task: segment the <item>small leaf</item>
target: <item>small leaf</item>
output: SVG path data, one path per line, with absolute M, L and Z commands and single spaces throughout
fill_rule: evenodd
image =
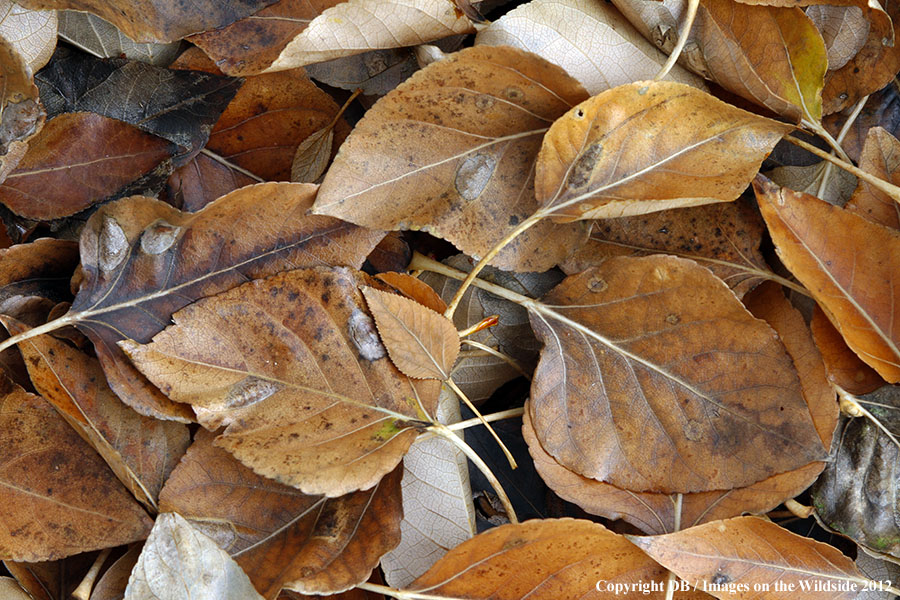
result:
M 297 146 L 291 167 L 290 180 L 296 182 L 315 182 L 324 173 L 331 155 L 334 138 L 334 128 L 327 126 L 309 135 Z
M 46 114 L 26 58 L 15 45 L 0 36 L 0 76 L 4 82 L 0 93 L 0 124 L 3 134 L 0 144 L 0 181 L 4 180 L 24 156 L 28 147 L 28 140 L 42 129 Z

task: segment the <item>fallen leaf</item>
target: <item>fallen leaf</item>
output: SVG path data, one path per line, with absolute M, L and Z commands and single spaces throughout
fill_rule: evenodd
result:
M 323 175 L 331 158 L 334 139 L 334 131 L 332 127 L 327 126 L 309 135 L 297 146 L 291 166 L 290 180 L 296 182 L 315 182 Z
M 765 226 L 756 209 L 749 201 L 740 198 L 732 202 L 712 204 L 621 218 L 599 220 L 595 222 L 588 242 L 569 257 L 560 267 L 568 274 L 575 274 L 596 265 L 613 256 L 642 256 L 661 253 L 689 258 L 708 268 L 721 279 L 740 297 L 760 283 L 770 272 L 758 246 Z
M 0 517 L 5 526 L 0 531 L 0 558 L 20 561 L 46 561 L 96 549 L 110 547 L 142 539 L 150 529 L 150 520 L 97 454 L 73 431 L 48 403 L 41 398 L 27 393 L 7 380 L 0 382 L 0 496 Z
M 84 280 L 68 316 L 92 341 L 113 391 L 139 413 L 164 418 L 190 419 L 193 414 L 188 406 L 171 403 L 130 365 L 116 343 L 125 338 L 144 344 L 165 327 L 174 312 L 200 298 L 217 294 L 250 279 L 267 276 L 289 268 L 334 264 L 358 266 L 383 234 L 364 230 L 328 217 L 307 216 L 317 188 L 309 184 L 267 183 L 242 188 L 223 197 L 196 213 L 183 213 L 155 199 L 134 197 L 102 206 L 90 219 L 82 232 L 81 251 Z
M 62 114 L 46 123 L 42 131 L 31 139 L 28 152 L 0 186 L 0 201 L 17 215 L 36 220 L 52 220 L 72 215 L 100 202 L 128 195 L 152 186 L 151 181 L 161 184 L 173 168 L 170 159 L 178 149 L 167 140 L 147 133 L 122 121 L 87 112 Z
M 31 596 L 11 577 L 2 576 L 4 577 L 0 577 L 0 596 L 5 600 L 33 600 Z
M 31 69 L 17 47 L 0 36 L 0 76 L 4 82 L 0 94 L 0 181 L 3 181 L 22 159 L 27 151 L 29 139 L 41 130 L 46 116 L 38 90 L 33 80 Z
M 209 538 L 176 513 L 164 513 L 158 516 L 131 575 L 124 596 L 125 600 L 262 600 L 261 596 L 255 591 L 248 577 L 234 561 Z
M 255 12 L 278 0 L 242 0 L 238 3 L 213 0 L 196 0 L 188 4 L 177 0 L 67 0 L 22 0 L 17 2 L 28 8 L 39 9 L 74 10 L 92 13 L 111 23 L 133 40 L 141 42 L 162 42 L 177 41 L 190 34 L 222 27 Z
M 764 159 L 790 126 L 740 110 L 690 86 L 671 82 L 638 82 L 620 86 L 595 96 L 573 108 L 555 122 L 545 136 L 536 165 L 535 194 L 545 213 L 558 220 L 624 217 L 667 209 L 734 200 L 744 190 Z
M 415 51 L 410 48 L 392 48 L 380 50 L 375 50 L 305 66 L 306 72 L 314 79 L 331 86 L 352 91 L 362 88 L 363 94 L 378 96 L 387 94 L 419 69 Z
M 900 233 L 869 221 L 849 211 L 831 205 L 812 196 L 776 186 L 759 175 L 753 183 L 760 208 L 781 260 L 810 292 L 852 349 L 888 382 L 900 381 L 900 322 L 894 318 L 893 298 L 900 293 L 900 282 L 891 275 L 900 258 Z M 860 255 L 872 256 L 875 260 L 867 260 L 865 269 L 856 268 Z
M 30 339 L 18 345 L 29 369 L 29 373 L 36 389 L 74 429 L 79 435 L 99 453 L 126 488 L 143 504 L 155 510 L 156 500 L 164 482 L 176 465 L 190 443 L 190 436 L 186 426 L 178 423 L 161 421 L 140 415 L 124 404 L 106 384 L 102 369 L 98 361 L 61 341 L 45 335 Z M 13 333 L 20 333 L 28 329 L 16 321 L 0 316 L 0 321 Z
M 91 593 L 90 600 L 122 600 L 125 592 L 130 575 L 142 551 L 142 545 L 134 545 L 111 565 L 100 578 Z
M 398 272 L 385 272 L 375 275 L 376 279 L 386 284 L 403 296 L 440 314 L 446 311 L 447 305 L 434 289 L 422 280 L 407 274 Z
M 550 62 L 560 66 L 581 83 L 590 94 L 594 95 L 617 86 L 635 81 L 653 79 L 668 57 L 640 35 L 618 10 L 607 4 L 590 0 L 533 0 L 514 9 L 479 32 L 475 43 L 496 46 L 504 45 L 516 47 L 535 53 Z M 706 89 L 702 79 L 676 64 L 665 80 L 676 81 Z
M 294 270 L 252 282 L 191 304 L 173 315 L 174 324 L 155 336 L 152 343 L 142 346 L 128 340 L 120 343 L 139 370 L 173 400 L 192 404 L 200 423 L 211 430 L 228 426 L 216 442 L 259 474 L 298 488 L 306 494 L 324 494 L 333 497 L 373 486 L 397 465 L 418 434 L 416 421 L 432 421 L 440 383 L 434 380 L 412 381 L 398 371 L 388 359 L 357 286 L 376 283 L 346 268 Z
M 9 0 L 3 0 L 0 4 L 0 35 L 16 49 L 29 67 L 31 73 L 35 73 L 48 63 L 56 46 L 57 28 L 57 15 L 55 11 L 35 11 L 26 9 Z
M 823 458 L 826 453 L 812 423 L 791 358 L 768 325 L 753 318 L 721 281 L 695 262 L 669 256 L 654 256 L 642 258 L 616 257 L 578 275 L 570 276 L 540 301 L 527 303 L 534 331 L 544 345 L 531 390 L 531 419 L 542 446 L 563 465 L 577 473 L 633 491 L 692 492 L 742 487 Z
M 531 197 L 533 164 L 543 135 L 558 116 L 586 96 L 580 85 L 555 66 L 525 52 L 513 48 L 480 46 L 463 50 L 420 71 L 372 107 L 348 137 L 324 179 L 314 209 L 316 213 L 332 215 L 367 227 L 392 230 L 421 229 L 452 243 L 471 256 L 482 256 L 539 207 Z M 543 271 L 553 266 L 586 237 L 585 227 L 575 224 L 563 226 L 545 222 L 522 234 L 491 263 L 498 267 L 518 271 Z
M 868 130 L 859 161 L 859 167 L 865 171 L 895 185 L 900 184 L 900 141 L 881 127 L 874 127 Z M 845 207 L 871 221 L 896 230 L 900 228 L 900 203 L 861 179 L 852 196 Z
M 895 582 L 900 580 L 900 565 L 886 560 L 881 560 L 871 556 L 866 551 L 858 552 L 856 562 L 857 567 L 871 580 L 882 583 L 888 581 Z M 893 594 L 885 590 L 872 589 L 863 591 L 857 596 L 857 600 L 892 600 Z
M 199 154 L 181 168 L 175 170 L 167 181 L 164 190 L 160 195 L 161 199 L 187 212 L 197 212 L 211 202 L 240 188 L 258 183 L 257 179 L 239 171 L 217 159 L 206 154 Z
M 249 576 L 256 589 L 266 598 L 275 598 L 284 585 L 312 594 L 334 593 L 348 589 L 366 580 L 383 554 L 399 542 L 402 511 L 400 500 L 401 469 L 396 469 L 370 489 L 333 499 L 303 494 L 295 489 L 257 475 L 227 452 L 213 445 L 214 434 L 201 430 L 187 454 L 167 482 L 160 499 L 160 509 L 164 512 L 177 512 L 229 554 Z
M 857 178 L 852 174 L 842 169 L 837 168 L 824 160 L 812 165 L 798 166 L 785 166 L 777 167 L 764 174 L 778 185 L 814 195 L 831 204 L 842 206 L 848 202 L 858 184 Z M 831 171 L 825 188 L 819 191 L 821 181 L 827 171 Z
M 886 383 L 871 367 L 866 364 L 849 348 L 841 335 L 830 322 L 821 308 L 817 305 L 814 310 L 810 325 L 815 342 L 822 354 L 829 380 L 852 394 L 864 394 L 872 392 Z
M 182 44 L 178 41 L 167 43 L 137 43 L 110 23 L 90 13 L 67 10 L 59 12 L 59 36 L 71 44 L 100 58 L 126 58 L 164 67 L 168 66 L 178 55 Z
M 858 6 L 817 5 L 808 7 L 805 12 L 821 33 L 826 46 L 828 67 L 829 71 L 840 69 L 850 61 L 862 48 L 869 36 L 870 24 L 866 18 L 862 9 Z
M 371 50 L 417 45 L 453 35 L 474 32 L 473 24 L 465 16 L 456 14 L 455 7 L 445 0 L 347 0 L 323 11 L 289 42 L 266 70 L 268 72 L 289 69 Z
M 697 582 L 699 588 L 709 591 L 719 598 L 738 597 L 768 599 L 784 598 L 786 593 L 795 598 L 826 598 L 855 597 L 855 590 L 861 589 L 868 581 L 850 560 L 833 547 L 793 533 L 759 517 L 738 517 L 733 519 L 712 522 L 682 531 L 661 536 L 628 538 L 655 560 L 686 581 Z
M 896 137 L 900 128 L 900 98 L 897 87 L 893 83 L 870 95 L 857 117 L 850 125 L 840 145 L 855 163 L 859 163 L 863 146 L 869 130 L 874 127 L 881 127 Z M 832 136 L 840 136 L 840 131 L 847 122 L 846 116 L 842 112 L 829 115 L 823 120 L 823 124 Z M 800 149 L 790 145 L 793 148 Z
M 96 553 L 92 552 L 73 555 L 67 558 L 49 561 L 29 562 L 17 562 L 5 560 L 3 564 L 19 583 L 31 596 L 35 600 L 56 600 L 70 596 L 90 568 Z

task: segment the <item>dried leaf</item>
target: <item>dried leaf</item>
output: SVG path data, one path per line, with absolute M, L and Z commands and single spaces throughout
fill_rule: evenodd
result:
M 765 227 L 755 207 L 742 198 L 733 202 L 712 204 L 615 219 L 595 221 L 589 241 L 560 266 L 568 274 L 574 274 L 598 265 L 612 256 L 645 256 L 650 254 L 665 253 L 692 259 L 709 269 L 722 280 L 740 297 L 755 287 L 770 272 L 759 249 L 759 243 Z
M 862 551 L 857 554 L 856 564 L 860 571 L 862 572 L 870 579 L 877 582 L 884 582 L 888 581 L 895 582 L 900 581 L 900 565 L 888 561 L 875 558 L 871 556 L 865 551 Z M 862 592 L 857 596 L 857 600 L 891 600 L 895 596 L 888 591 L 880 591 L 877 589 L 870 589 Z
M 591 95 L 634 81 L 653 79 L 668 57 L 640 35 L 628 21 L 612 6 L 591 0 L 533 0 L 514 9 L 478 33 L 475 43 L 495 46 L 508 45 L 532 52 L 553 63 L 562 67 L 582 84 Z M 665 78 L 705 89 L 703 79 L 676 65 Z
M 821 308 L 816 305 L 810 325 L 815 342 L 822 354 L 829 380 L 852 394 L 864 394 L 872 392 L 885 384 L 884 380 L 870 367 L 866 364 L 849 348 L 841 335 L 830 322 Z
M 211 202 L 240 188 L 257 183 L 256 179 L 227 165 L 217 158 L 204 154 L 199 154 L 189 162 L 172 173 L 160 197 L 169 203 L 187 212 L 197 212 Z
M 841 143 L 842 147 L 851 159 L 856 163 L 860 162 L 862 149 L 869 130 L 874 127 L 881 127 L 896 137 L 900 128 L 900 94 L 896 85 L 890 84 L 884 88 L 870 95 L 857 117 L 850 125 Z M 823 120 L 823 124 L 832 136 L 839 136 L 841 130 L 846 123 L 847 117 L 842 112 L 829 115 Z
M 531 196 L 533 165 L 542 136 L 553 121 L 586 96 L 579 84 L 552 65 L 535 56 L 513 48 L 478 46 L 452 55 L 421 70 L 370 109 L 345 142 L 324 179 L 314 211 L 378 229 L 423 229 L 454 244 L 467 254 L 480 256 L 538 208 Z M 492 262 L 505 269 L 544 271 L 559 262 L 587 236 L 584 228 L 577 224 L 562 226 L 546 222 L 526 232 Z
M 453 35 L 474 32 L 473 24 L 463 15 L 457 14 L 454 6 L 445 0 L 347 0 L 323 11 L 286 45 L 266 71 L 285 70 L 371 50 L 417 45 Z
M 0 596 L 5 600 L 32 600 L 32 597 L 11 577 L 0 577 Z
M 312 78 L 331 86 L 352 91 L 362 88 L 363 94 L 378 96 L 387 94 L 419 69 L 415 51 L 410 48 L 393 48 L 381 50 L 374 50 L 306 66 L 305 70 Z M 446 39 L 454 40 L 461 36 Z
M 857 178 L 845 170 L 837 168 L 824 160 L 812 165 L 798 166 L 783 166 L 775 168 L 764 174 L 779 185 L 814 195 L 832 204 L 840 206 L 845 205 L 852 195 L 858 183 Z M 821 180 L 827 171 L 831 171 L 825 188 L 819 193 Z
M 766 156 L 782 136 L 790 130 L 789 126 L 740 110 L 690 86 L 671 82 L 639 82 L 618 87 L 595 96 L 572 109 L 554 123 L 545 136 L 536 167 L 535 194 L 544 211 L 559 220 L 624 217 L 666 209 L 735 200 L 745 188 Z
M 394 365 L 407 376 L 418 379 L 430 379 L 447 380 L 450 376 L 450 371 L 459 353 L 460 345 L 458 333 L 452 322 L 441 314 L 414 301 L 398 295 L 367 287 L 362 290 L 369 309 L 375 320 L 379 335 Z
M 225 196 L 198 213 L 183 213 L 159 201 L 136 196 L 103 206 L 90 218 L 82 234 L 81 250 L 84 279 L 69 315 L 93 342 L 112 389 L 140 414 L 183 419 L 193 417 L 189 407 L 171 403 L 133 368 L 116 344 L 125 337 L 145 344 L 169 323 L 172 313 L 198 299 L 219 293 L 255 277 L 263 277 L 290 268 L 334 264 L 358 266 L 383 234 L 364 230 L 331 218 L 307 215 L 317 188 L 309 184 L 267 183 L 246 187 Z
M 152 186 L 151 181 L 159 185 L 173 168 L 169 160 L 178 149 L 165 139 L 144 132 L 124 122 L 92 113 L 64 113 L 48 122 L 39 134 L 31 139 L 28 152 L 0 186 L 0 201 L 17 215 L 36 220 L 50 220 L 72 215 L 100 202 L 128 195 Z
M 894 318 L 894 297 L 900 294 L 900 280 L 893 277 L 892 272 L 900 261 L 900 233 L 869 221 L 849 211 L 831 205 L 812 196 L 776 186 L 759 175 L 754 183 L 757 199 L 781 260 L 811 293 L 854 352 L 889 382 L 900 381 L 900 322 Z M 860 255 L 877 256 L 879 260 L 867 261 L 865 270 L 856 267 Z M 834 235 L 839 236 L 840 242 L 834 243 Z
M 862 48 L 869 36 L 870 25 L 861 8 L 857 6 L 818 5 L 807 8 L 805 12 L 821 33 L 826 46 L 828 67 L 829 71 L 837 70 L 847 64 Z
M 69 597 L 90 568 L 96 554 L 92 552 L 79 554 L 58 560 L 37 562 L 24 562 L 4 561 L 3 564 L 23 588 L 32 596 L 33 600 L 56 600 Z
M 59 340 L 45 335 L 25 341 L 18 346 L 28 366 L 31 378 L 38 392 L 47 399 L 76 432 L 101 455 L 119 479 L 138 500 L 153 510 L 156 506 L 156 500 L 164 482 L 188 447 L 190 439 L 187 427 L 178 423 L 160 421 L 139 415 L 121 402 L 107 385 L 99 362 Z M 0 317 L 6 327 L 13 333 L 21 333 L 27 329 L 16 321 Z
M 151 524 L 149 518 L 94 451 L 73 431 L 48 403 L 41 398 L 27 393 L 4 378 L 0 384 L 0 483 L 0 517 L 5 526 L 0 531 L 0 558 L 21 561 L 42 561 L 131 542 L 146 536 Z
M 334 128 L 327 126 L 309 135 L 297 146 L 291 166 L 290 180 L 294 182 L 314 182 L 319 179 L 325 171 L 332 153 L 334 138 Z
M 255 474 L 227 452 L 213 445 L 213 434 L 201 430 L 185 457 L 167 482 L 160 499 L 161 511 L 179 513 L 226 551 L 250 577 L 253 584 L 266 598 L 275 598 L 284 584 L 307 593 L 323 594 L 342 591 L 365 581 L 383 554 L 399 542 L 402 510 L 400 500 L 400 469 L 389 474 L 371 489 L 332 499 L 321 496 L 307 496 L 296 490 Z
M 346 268 L 295 270 L 255 281 L 199 301 L 172 315 L 176 323 L 155 336 L 152 343 L 142 346 L 129 341 L 121 343 L 139 370 L 172 399 L 192 404 L 200 423 L 209 429 L 228 426 L 217 442 L 254 471 L 311 494 L 324 494 L 333 497 L 373 486 L 400 461 L 418 433 L 414 420 L 430 421 L 436 407 L 439 385 L 437 381 L 411 381 L 391 365 L 357 285 L 374 283 Z
M 130 575 L 142 551 L 142 546 L 134 545 L 122 556 L 117 559 L 105 572 L 99 579 L 90 596 L 90 600 L 122 600 L 125 592 Z
M 247 576 L 236 563 L 207 536 L 195 528 L 177 513 L 163 513 L 157 519 L 131 575 L 124 595 L 125 600 L 262 600 L 261 596 L 255 591 Z
M 177 41 L 163 44 L 157 43 L 137 43 L 117 29 L 114 25 L 90 13 L 71 11 L 59 11 L 59 36 L 69 43 L 100 58 L 126 58 L 164 67 L 169 65 L 177 56 L 181 48 L 181 43 Z
M 18 47 L 0 36 L 0 74 L 3 84 L 0 94 L 0 181 L 4 180 L 24 156 L 28 147 L 28 140 L 42 129 L 45 118 L 45 112 L 26 57 L 19 51 Z
M 873 127 L 868 131 L 859 162 L 859 168 L 895 185 L 900 184 L 900 141 L 881 127 Z M 845 208 L 862 216 L 869 220 L 894 229 L 900 229 L 900 203 L 861 179 L 857 187 Z
M 0 35 L 16 49 L 29 67 L 31 73 L 35 73 L 48 63 L 56 46 L 57 28 L 57 16 L 55 11 L 36 11 L 25 9 L 10 0 L 3 0 L 0 4 Z
M 403 296 L 440 314 L 446 311 L 447 305 L 434 289 L 422 280 L 404 273 L 394 272 L 386 272 L 377 274 L 375 278 L 386 284 Z
M 686 581 L 697 582 L 699 589 L 708 591 L 719 598 L 744 597 L 775 600 L 788 596 L 798 598 L 824 598 L 853 597 L 868 581 L 850 560 L 833 547 L 790 532 L 767 520 L 756 517 L 740 517 L 711 523 L 661 536 L 628 538 L 655 560 Z M 849 592 L 845 597 L 842 591 Z
M 532 386 L 531 419 L 542 446 L 564 466 L 583 475 L 633 491 L 692 492 L 741 487 L 824 458 L 825 452 L 802 396 L 793 363 L 768 325 L 753 318 L 720 280 L 694 262 L 664 255 L 641 258 L 617 257 L 583 273 L 568 278 L 541 300 L 528 305 L 534 331 L 545 344 Z

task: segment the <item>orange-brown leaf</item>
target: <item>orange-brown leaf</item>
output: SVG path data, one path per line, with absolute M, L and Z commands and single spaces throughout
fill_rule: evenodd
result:
M 886 384 L 875 370 L 863 362 L 847 345 L 840 333 L 831 323 L 820 307 L 816 306 L 814 310 L 810 325 L 814 339 L 823 357 L 829 379 L 851 394 L 858 395 L 868 394 Z
M 900 141 L 881 127 L 873 127 L 868 131 L 859 161 L 859 167 L 865 171 L 895 185 L 900 184 Z M 860 179 L 856 189 L 845 207 L 872 221 L 894 229 L 900 229 L 900 204 L 882 191 Z

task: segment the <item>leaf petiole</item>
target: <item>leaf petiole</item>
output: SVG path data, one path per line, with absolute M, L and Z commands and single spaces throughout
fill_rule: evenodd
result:
M 465 394 L 456 384 L 453 380 L 448 378 L 445 382 L 450 389 L 461 399 L 476 416 L 477 419 L 486 427 L 501 449 L 508 461 L 512 469 L 516 469 L 518 466 L 512 454 L 480 412 L 472 403 Z

